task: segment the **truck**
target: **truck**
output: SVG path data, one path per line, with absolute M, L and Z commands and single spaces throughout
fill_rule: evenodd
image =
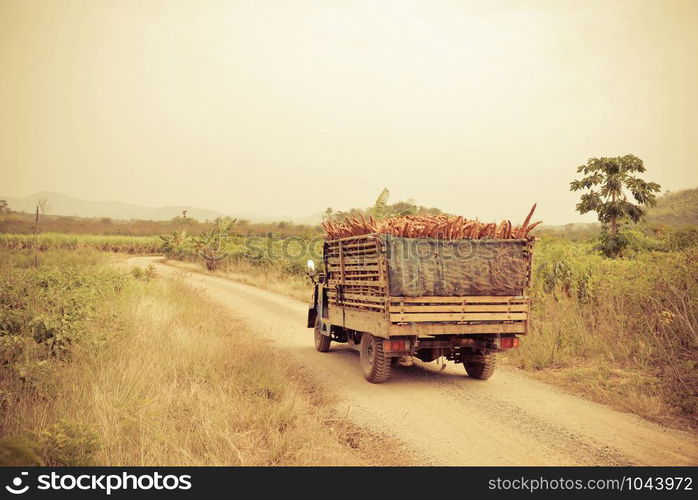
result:
M 425 362 L 447 359 L 462 364 L 470 377 L 485 380 L 491 377 L 495 369 L 497 353 L 519 346 L 519 337 L 529 332 L 530 300 L 526 293 L 530 285 L 533 238 L 509 239 L 473 239 L 451 240 L 400 237 L 389 234 L 366 234 L 358 236 L 324 240 L 322 266 L 317 273 L 314 261 L 308 261 L 308 273 L 314 285 L 307 318 L 307 327 L 314 329 L 315 349 L 320 352 L 329 352 L 332 342 L 344 343 L 358 352 L 363 375 L 371 383 L 381 383 L 388 379 L 395 363 L 409 364 L 416 358 Z

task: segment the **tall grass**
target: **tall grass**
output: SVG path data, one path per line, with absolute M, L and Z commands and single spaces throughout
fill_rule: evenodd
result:
M 16 338 L 22 347 L 18 354 L 4 350 L 0 371 L 0 462 L 4 464 L 95 465 L 316 465 L 401 464 L 406 460 L 397 444 L 356 427 L 334 413 L 331 400 L 309 374 L 234 317 L 207 300 L 204 294 L 180 282 L 162 282 L 151 272 L 127 272 L 95 263 L 80 263 L 74 252 L 48 251 L 39 268 L 25 267 L 22 252 L 3 252 L 2 325 L 13 317 L 11 331 L 4 326 L 0 339 Z M 34 335 L 36 321 L 58 321 L 60 327 L 40 343 Z M 50 338 L 71 338 L 62 351 L 51 350 Z
M 547 239 L 536 248 L 534 272 L 532 330 L 518 351 L 510 353 L 510 360 L 526 370 L 543 371 L 543 376 L 607 403 L 648 417 L 672 420 L 672 415 L 695 426 L 698 413 L 698 373 L 696 365 L 698 358 L 698 248 L 689 248 L 680 252 L 639 252 L 631 259 L 605 259 L 589 251 L 589 247 Z

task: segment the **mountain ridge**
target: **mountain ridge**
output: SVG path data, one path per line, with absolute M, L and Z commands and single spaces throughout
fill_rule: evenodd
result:
M 42 191 L 26 197 L 0 197 L 7 201 L 8 205 L 11 210 L 23 212 L 33 212 L 39 200 L 43 198 L 50 204 L 46 214 L 65 216 L 90 217 L 106 217 L 125 220 L 135 219 L 142 220 L 168 220 L 182 215 L 183 211 L 187 211 L 187 216 L 201 221 L 210 220 L 227 215 L 235 218 L 248 220 L 254 223 L 287 221 L 302 224 L 318 224 L 321 219 L 321 212 L 302 217 L 265 216 L 247 212 L 240 212 L 228 214 L 215 210 L 187 205 L 147 206 L 117 201 L 87 200 L 58 192 Z

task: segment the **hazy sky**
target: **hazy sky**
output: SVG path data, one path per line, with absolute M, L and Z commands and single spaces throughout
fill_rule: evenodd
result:
M 534 201 L 539 203 L 539 216 L 549 223 L 589 220 L 574 213 L 577 194 L 567 192 L 576 167 L 590 157 L 634 153 L 645 160 L 649 178 L 672 190 L 698 185 L 698 0 L 601 1 L 335 0 L 312 1 L 114 0 L 0 0 L 0 196 L 25 196 L 41 190 L 58 191 L 87 199 L 123 201 L 149 205 L 188 204 L 225 211 L 302 216 L 325 209 L 370 205 L 385 185 L 395 201 L 409 198 L 468 217 L 521 219 Z

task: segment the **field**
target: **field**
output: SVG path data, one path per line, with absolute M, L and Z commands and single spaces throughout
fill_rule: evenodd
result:
M 698 422 L 698 232 L 695 227 L 677 228 L 666 227 L 656 228 L 642 227 L 627 232 L 631 244 L 622 259 L 605 259 L 594 249 L 593 227 L 540 231 L 534 254 L 532 330 L 519 349 L 506 354 L 504 363 L 527 371 L 535 377 L 591 399 L 676 427 L 695 428 Z M 229 236 L 221 240 L 222 259 L 213 273 L 305 301 L 310 293 L 304 264 L 309 257 L 320 262 L 322 240 L 312 231 L 303 236 L 245 236 L 234 228 Z M 0 248 L 19 259 L 44 261 L 57 251 L 72 250 L 89 259 L 97 259 L 95 250 L 133 254 L 154 254 L 164 250 L 173 266 L 204 271 L 200 255 L 189 237 L 166 249 L 161 238 L 154 236 L 39 234 L 35 248 L 32 234 L 0 234 Z
M 40 251 L 53 250 L 67 250 L 90 249 L 109 252 L 133 254 L 154 254 L 159 252 L 162 241 L 156 236 L 132 236 L 110 235 L 80 235 L 57 233 L 40 233 L 35 237 L 30 234 L 12 234 L 0 233 L 0 248 L 15 250 L 36 250 Z
M 184 283 L 160 280 L 152 268 L 130 269 L 122 264 L 124 255 L 94 251 L 81 246 L 75 250 L 48 249 L 41 252 L 37 268 L 33 252 L 2 249 L 0 255 L 0 464 L 89 465 L 208 465 L 404 464 L 407 458 L 392 440 L 365 431 L 334 415 L 332 396 L 324 392 L 307 372 L 257 339 L 239 320 L 222 311 L 194 289 Z
M 199 221 L 192 218 L 176 217 L 171 220 L 164 221 L 142 220 L 122 220 L 107 218 L 73 217 L 49 215 L 41 215 L 39 225 L 40 232 L 79 235 L 134 236 L 150 236 L 169 233 L 175 231 L 185 231 L 194 236 L 211 230 L 216 226 L 214 221 Z M 319 235 L 321 231 L 319 227 L 290 223 L 292 222 L 254 223 L 236 218 L 234 226 L 235 232 L 247 236 L 275 234 L 283 237 L 298 236 Z M 4 213 L 0 212 L 0 233 L 23 234 L 34 234 L 35 215 L 21 212 Z

